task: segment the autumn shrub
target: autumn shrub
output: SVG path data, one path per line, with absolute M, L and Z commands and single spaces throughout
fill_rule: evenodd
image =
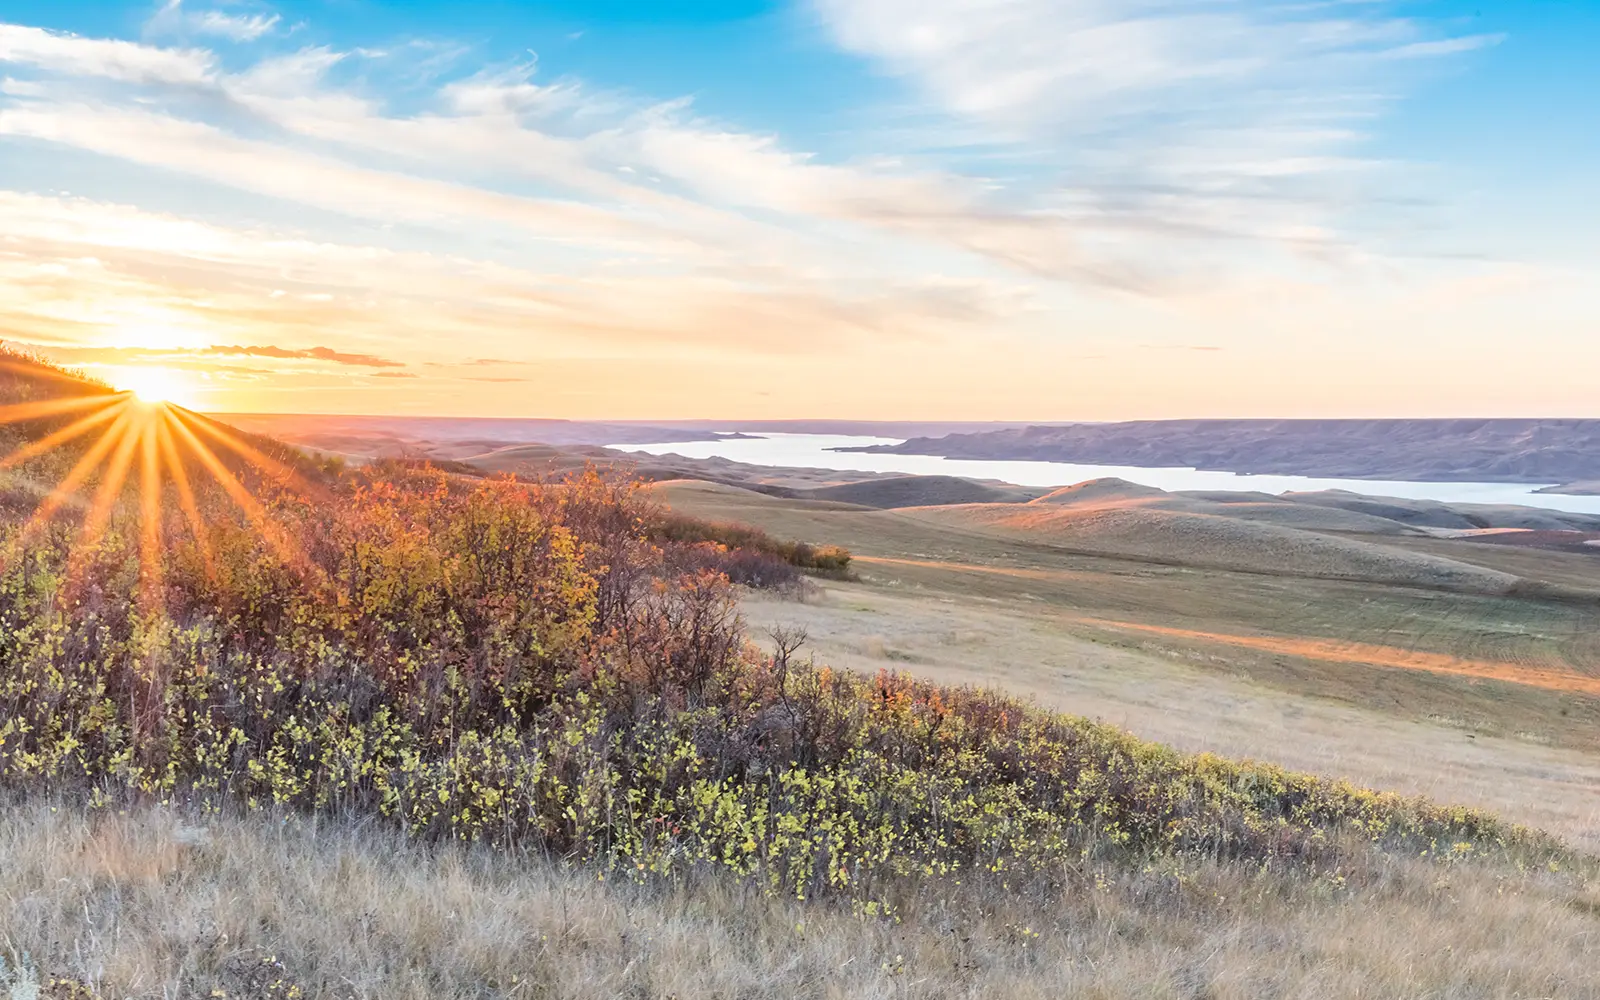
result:
M 94 805 L 147 796 L 217 809 L 270 807 L 379 816 L 419 837 L 464 839 L 579 859 L 614 877 L 654 879 L 715 870 L 797 898 L 834 897 L 878 913 L 917 880 L 948 878 L 1060 887 L 1084 864 L 1191 858 L 1337 872 L 1355 841 L 1441 854 L 1553 848 L 1482 813 L 1438 807 L 1265 766 L 1180 754 L 1109 727 L 1024 706 L 990 691 L 950 690 L 888 672 L 872 678 L 760 654 L 747 644 L 725 564 L 694 561 L 713 541 L 657 543 L 660 514 L 634 486 L 589 473 L 554 485 L 463 479 L 430 469 L 395 469 L 391 475 L 343 476 L 324 497 L 260 483 L 260 508 L 241 516 L 207 493 L 201 537 L 184 536 L 176 516 L 165 526 L 171 543 L 158 565 L 141 565 L 136 504 L 119 513 L 102 539 L 85 549 L 69 516 L 25 538 L 9 523 L 0 546 L 15 553 L 0 570 L 0 780 L 8 789 L 79 793 Z
M 786 592 L 798 592 L 804 583 L 803 572 L 792 563 L 760 550 L 748 548 L 731 548 L 715 542 L 670 543 L 663 548 L 667 565 L 691 574 L 706 571 L 723 574 L 732 583 L 748 587 Z
M 847 549 L 831 545 L 814 546 L 802 541 L 780 541 L 758 528 L 738 523 L 709 521 L 673 512 L 662 511 L 649 525 L 651 537 L 669 544 L 718 545 L 730 551 L 746 553 L 748 559 L 758 554 L 774 561 L 780 561 L 800 569 L 826 575 L 842 577 L 848 575 L 851 555 Z

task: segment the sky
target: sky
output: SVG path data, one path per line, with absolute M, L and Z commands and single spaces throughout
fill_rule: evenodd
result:
M 0 340 L 200 410 L 646 419 L 784 418 L 1082 420 L 1223 416 L 1600 416 L 1600 35 L 1600 3 L 1416 0 L 706 0 L 694 4 L 438 0 L 0 0 Z

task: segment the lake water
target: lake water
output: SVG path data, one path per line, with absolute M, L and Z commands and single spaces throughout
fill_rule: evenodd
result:
M 1534 493 L 1539 485 L 1492 483 L 1442 483 L 1320 478 L 1273 475 L 1248 475 L 1180 468 L 1151 468 L 1085 465 L 1039 461 L 978 461 L 930 456 L 841 452 L 837 448 L 901 443 L 899 439 L 835 435 L 764 433 L 757 436 L 709 441 L 611 445 L 618 450 L 660 455 L 675 454 L 692 458 L 719 457 L 750 464 L 799 468 L 950 476 L 999 480 L 1029 487 L 1063 486 L 1101 477 L 1115 477 L 1169 491 L 1188 490 L 1258 491 L 1268 493 L 1338 489 L 1369 495 L 1434 500 L 1451 503 L 1517 504 L 1574 512 L 1600 514 L 1600 498 Z

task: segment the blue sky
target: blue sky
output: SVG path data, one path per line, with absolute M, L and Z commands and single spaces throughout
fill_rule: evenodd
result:
M 157 369 L 196 404 L 216 409 L 663 418 L 824 416 L 1041 419 L 1238 415 L 1597 414 L 1600 350 L 1595 231 L 1600 225 L 1600 4 L 1205 0 L 734 0 L 693 4 L 199 0 L 41 4 L 0 1 L 0 335 L 119 380 Z

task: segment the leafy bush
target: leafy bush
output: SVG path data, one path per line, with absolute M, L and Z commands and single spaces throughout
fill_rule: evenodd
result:
M 207 809 L 272 807 L 384 817 L 420 837 L 469 839 L 583 860 L 603 872 L 641 879 L 727 871 L 775 893 L 848 899 L 873 913 L 900 888 L 929 877 L 1059 886 L 1085 863 L 1204 858 L 1314 870 L 1337 870 L 1354 840 L 1447 854 L 1544 843 L 1478 812 L 1445 809 L 1259 765 L 1182 755 L 1095 723 L 1036 710 L 987 691 L 950 690 L 887 672 L 872 678 L 791 662 L 792 642 L 768 657 L 746 644 L 731 583 L 790 586 L 801 570 L 847 573 L 850 553 L 668 514 L 629 484 L 588 472 L 556 484 L 466 477 L 398 461 L 352 471 L 319 465 L 267 439 L 249 440 L 270 474 L 253 474 L 236 447 L 232 464 L 254 495 L 201 478 L 105 508 L 67 505 L 33 521 L 27 498 L 74 462 L 84 442 L 35 454 L 12 478 L 0 518 L 0 785 L 9 791 L 79 792 L 93 804 L 181 797 Z M 39 427 L 13 425 L 7 436 L 27 438 Z
M 693 573 L 710 572 L 725 575 L 731 583 L 756 588 L 790 592 L 798 590 L 804 583 L 804 576 L 798 567 L 767 552 L 749 548 L 732 548 L 713 542 L 694 543 L 668 543 L 664 548 L 667 563 L 681 572 Z
M 1027 707 L 990 692 L 944 689 L 894 673 L 867 678 L 762 655 L 746 645 L 727 575 L 652 543 L 661 516 L 631 487 L 590 474 L 556 485 L 456 479 L 435 471 L 396 469 L 390 478 L 346 478 L 323 501 L 284 491 L 268 496 L 257 521 L 231 515 L 210 497 L 204 537 L 176 542 L 161 563 L 161 601 L 143 601 L 137 524 L 128 510 L 90 552 L 74 546 L 68 522 L 25 540 L 10 525 L 2 542 L 22 546 L 0 573 L 0 781 L 16 789 L 79 790 L 101 804 L 133 795 L 189 798 L 211 809 L 273 807 L 378 814 L 423 837 L 465 838 L 581 859 L 630 878 L 673 877 L 704 868 L 726 870 L 778 894 L 843 897 L 875 912 L 907 878 L 945 877 L 1057 883 L 1086 860 L 1189 856 L 1321 869 L 1337 868 L 1348 836 L 1429 849 L 1460 843 L 1474 850 L 1527 839 L 1480 812 L 1444 809 L 1260 765 L 1181 755 L 1104 726 Z

